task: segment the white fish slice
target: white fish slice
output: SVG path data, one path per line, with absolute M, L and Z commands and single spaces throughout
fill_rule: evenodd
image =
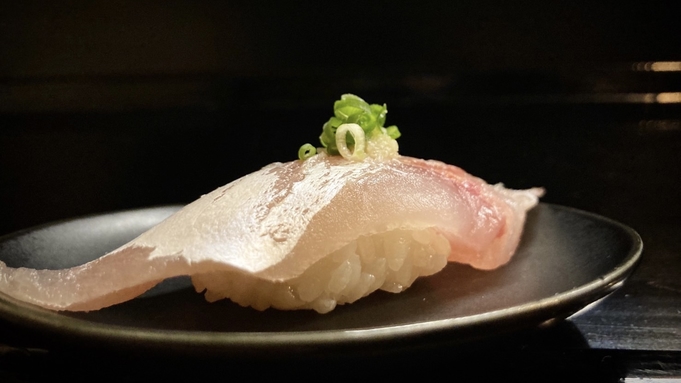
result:
M 290 280 L 298 277 L 323 257 L 338 251 L 359 238 L 390 232 L 432 229 L 450 242 L 449 260 L 466 263 L 480 269 L 491 269 L 507 263 L 517 247 L 527 211 L 535 205 L 543 190 L 538 188 L 521 191 L 506 189 L 501 185 L 492 186 L 454 166 L 402 156 L 387 160 L 368 159 L 358 162 L 320 154 L 307 160 L 272 164 L 205 195 L 122 247 L 84 265 L 64 270 L 38 270 L 8 267 L 0 261 L 0 291 L 17 299 L 55 310 L 91 311 L 129 300 L 141 294 L 166 278 L 182 275 L 226 274 L 270 283 Z M 354 291 L 348 302 L 367 294 Z M 323 313 L 329 309 L 307 306 Z

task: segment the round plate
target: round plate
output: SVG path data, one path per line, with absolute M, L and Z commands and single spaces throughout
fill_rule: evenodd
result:
M 0 293 L 0 317 L 64 343 L 97 345 L 108 348 L 221 355 L 270 355 L 310 353 L 315 355 L 343 350 L 384 350 L 440 342 L 462 342 L 524 327 L 534 326 L 547 320 L 566 317 L 615 290 L 631 272 L 641 254 L 643 242 L 634 230 L 607 218 L 574 209 L 542 203 L 529 213 L 521 244 L 509 264 L 493 271 L 480 271 L 461 264 L 451 264 L 438 274 L 417 280 L 411 288 L 400 294 L 377 292 L 352 304 L 337 307 L 333 312 L 324 315 L 311 311 L 279 311 L 271 309 L 261 312 L 225 301 L 207 303 L 200 294 L 195 293 L 187 277 L 167 280 L 142 296 L 125 303 L 90 313 L 54 312 L 21 302 Z M 71 220 L 30 229 L 0 238 L 0 259 L 13 267 L 48 268 L 53 269 L 70 267 L 90 261 L 127 242 L 177 210 L 179 205 L 120 212 Z

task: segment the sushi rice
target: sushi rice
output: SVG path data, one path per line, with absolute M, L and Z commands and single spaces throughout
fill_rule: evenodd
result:
M 417 231 L 395 230 L 386 233 L 360 237 L 318 261 L 298 277 L 282 282 L 273 282 L 255 278 L 237 271 L 222 271 L 197 274 L 191 278 L 197 292 L 205 291 L 205 298 L 210 302 L 228 298 L 244 307 L 250 306 L 258 310 L 264 310 L 270 307 L 286 310 L 297 309 L 312 309 L 320 313 L 330 312 L 338 305 L 353 302 L 379 289 L 390 292 L 398 293 L 410 287 L 416 278 L 437 273 L 447 264 L 447 258 L 450 253 L 450 242 L 433 228 Z

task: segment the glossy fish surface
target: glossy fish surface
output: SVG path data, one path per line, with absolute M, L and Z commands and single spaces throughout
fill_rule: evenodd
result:
M 0 291 L 17 299 L 55 310 L 89 311 L 130 300 L 167 278 L 182 275 L 195 275 L 220 271 L 238 273 L 269 282 L 282 282 L 298 277 L 320 260 L 359 238 L 395 231 L 417 231 L 431 228 L 448 240 L 451 250 L 448 259 L 483 269 L 493 269 L 509 261 L 518 244 L 527 211 L 537 204 L 543 189 L 511 190 L 499 185 L 490 185 L 457 167 L 439 162 L 400 156 L 385 160 L 351 161 L 321 153 L 306 160 L 272 164 L 208 193 L 125 245 L 87 264 L 64 270 L 39 270 L 7 267 L 0 262 Z

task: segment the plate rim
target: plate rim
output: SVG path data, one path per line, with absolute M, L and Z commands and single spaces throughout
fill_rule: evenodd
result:
M 643 249 L 642 239 L 634 229 L 615 220 L 595 213 L 552 203 L 539 202 L 549 209 L 560 210 L 604 222 L 626 233 L 631 242 L 628 253 L 611 271 L 583 284 L 549 297 L 514 306 L 461 317 L 448 318 L 416 323 L 364 328 L 302 331 L 238 332 L 154 329 L 101 323 L 71 317 L 21 301 L 0 292 L 0 318 L 21 327 L 55 334 L 74 341 L 98 342 L 126 347 L 131 344 L 160 350 L 188 352 L 197 348 L 211 349 L 230 354 L 240 354 L 244 352 L 279 351 L 293 352 L 293 350 L 318 352 L 320 348 L 366 346 L 368 341 L 378 343 L 393 343 L 416 337 L 427 337 L 444 333 L 469 330 L 494 324 L 510 316 L 517 319 L 530 318 L 534 320 L 521 327 L 532 327 L 556 317 L 549 314 L 563 307 L 571 307 L 571 314 L 591 303 L 610 294 L 619 288 L 633 271 L 640 260 Z M 79 220 L 119 213 L 133 213 L 148 210 L 175 209 L 182 205 L 163 205 L 152 207 L 123 210 L 62 220 L 37 226 L 1 236 L 1 242 L 35 230 Z

